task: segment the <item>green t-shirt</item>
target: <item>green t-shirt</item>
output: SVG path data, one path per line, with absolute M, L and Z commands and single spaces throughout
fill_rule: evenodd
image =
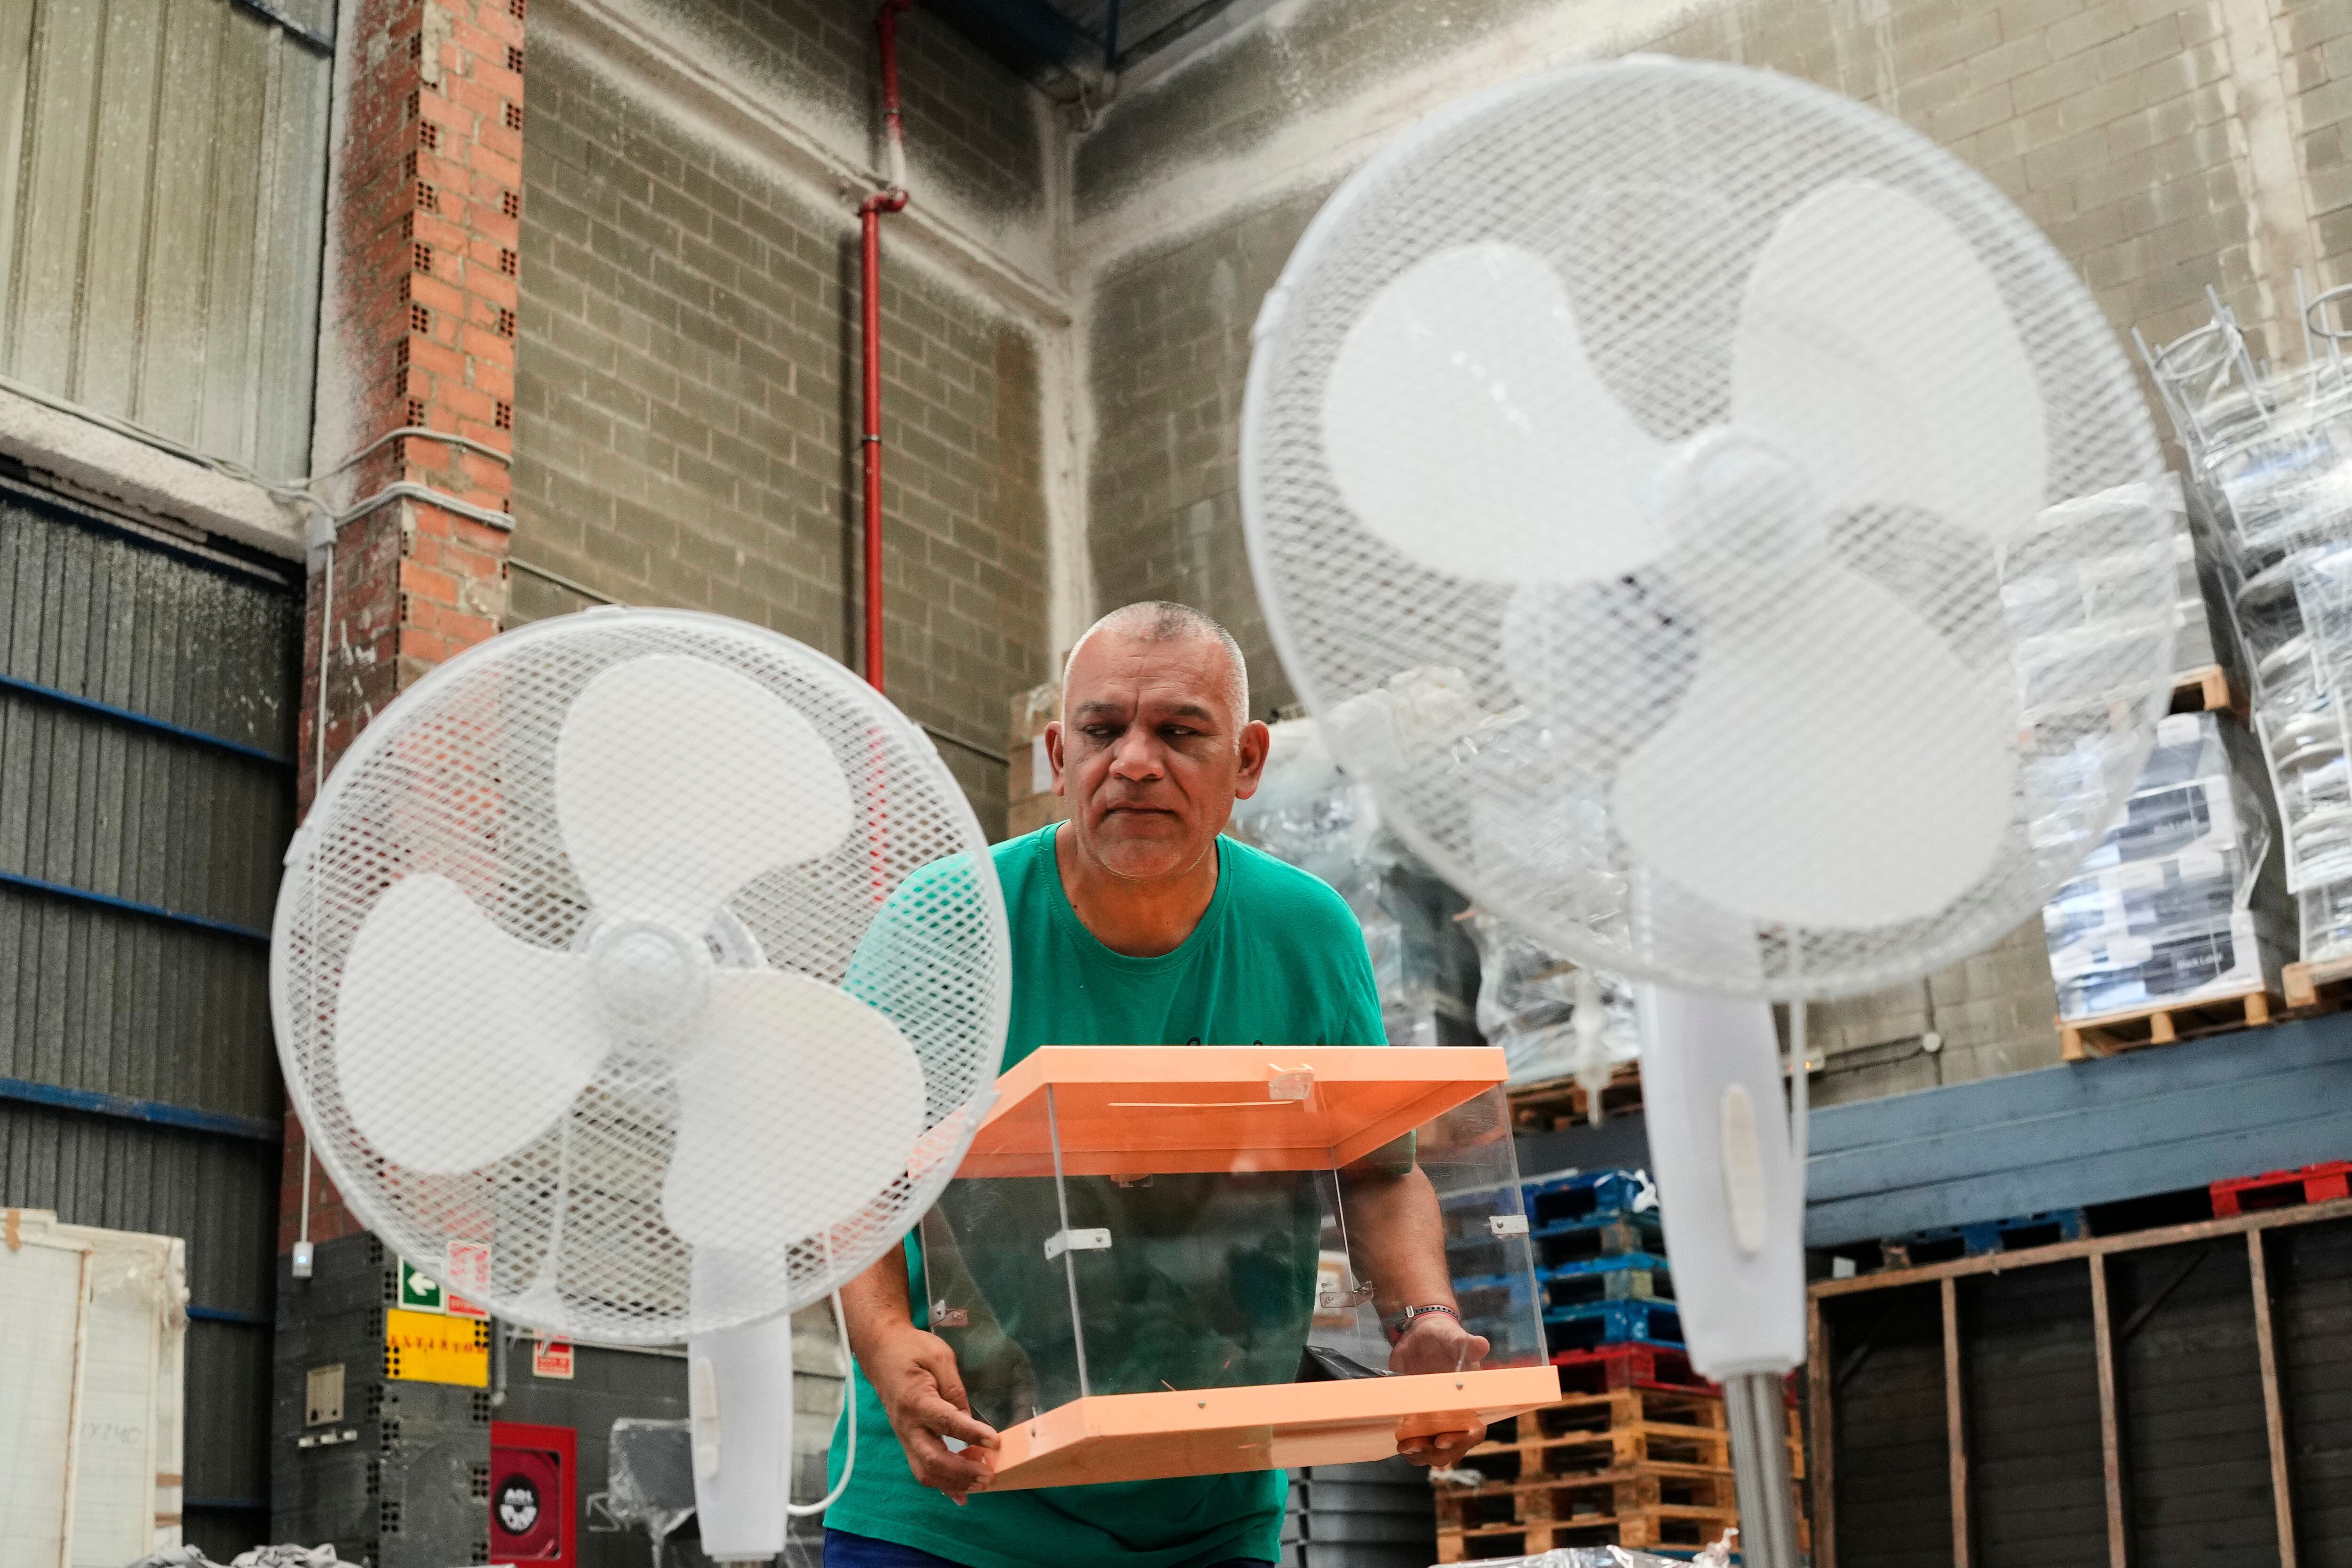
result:
M 1043 1044 L 1385 1044 L 1380 1003 L 1359 924 L 1340 896 L 1310 874 L 1221 836 L 1218 887 L 1197 928 L 1177 950 L 1157 957 L 1128 957 L 1103 946 L 1079 922 L 1060 884 L 1053 825 L 992 849 L 1007 909 L 1013 960 L 1013 1008 L 1002 1065 L 1008 1069 Z M 1318 1207 L 1310 1176 L 1157 1177 L 1147 1186 L 1095 1178 L 1070 1182 L 1071 1226 L 1110 1225 L 1114 1247 L 1078 1257 L 1095 1278 L 1082 1286 L 1091 1389 L 1103 1394 L 1158 1386 L 1157 1373 L 1192 1386 L 1288 1380 L 1296 1370 L 1311 1312 Z M 1190 1568 L 1234 1557 L 1277 1561 L 1286 1482 L 1281 1471 L 973 1494 L 964 1509 L 915 1480 L 875 1393 L 852 1373 L 859 1455 L 850 1486 L 827 1514 L 828 1526 L 924 1550 L 971 1568 Z M 1059 1385 L 1050 1325 L 1056 1306 L 1066 1341 L 1067 1309 L 978 1257 L 968 1239 L 963 1260 L 1005 1333 L 1035 1352 L 1035 1403 L 1049 1408 L 1076 1393 Z M 941 1208 L 961 1239 L 1054 1228 L 1044 1217 L 1051 1183 L 989 1182 L 951 1189 Z M 928 1321 L 920 1249 L 910 1238 L 908 1252 L 917 1322 Z M 845 1445 L 837 1426 L 829 1467 L 837 1482 Z

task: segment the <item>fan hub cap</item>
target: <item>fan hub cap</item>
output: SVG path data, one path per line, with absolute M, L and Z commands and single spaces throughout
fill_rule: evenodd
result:
M 1687 553 L 1676 562 L 1676 579 L 1706 600 L 1748 601 L 1756 592 L 1815 570 L 1826 546 L 1825 519 L 1816 489 L 1801 465 L 1780 444 L 1738 427 L 1717 427 L 1684 443 L 1664 460 L 1659 519 L 1669 538 Z M 1706 562 L 1704 570 L 1693 570 L 1693 559 Z
M 638 917 L 625 917 L 605 923 L 590 942 L 589 957 L 598 998 L 613 1020 L 633 1037 L 667 1037 L 689 1021 L 700 1009 L 708 987 L 710 959 L 706 944 L 664 922 Z

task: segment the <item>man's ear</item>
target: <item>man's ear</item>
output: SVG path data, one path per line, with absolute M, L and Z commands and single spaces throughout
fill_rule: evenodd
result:
M 1052 773 L 1052 791 L 1058 796 L 1064 793 L 1064 772 L 1065 761 L 1063 724 L 1058 720 L 1048 722 L 1044 737 Z
M 1239 737 L 1240 765 L 1234 789 L 1235 800 L 1245 800 L 1254 795 L 1259 787 L 1270 750 L 1271 737 L 1269 727 L 1261 721 L 1251 720 L 1244 724 Z

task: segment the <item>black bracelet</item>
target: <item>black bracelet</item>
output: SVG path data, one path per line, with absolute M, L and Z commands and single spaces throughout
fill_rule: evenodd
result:
M 1391 1343 L 1401 1339 L 1415 1322 L 1425 1316 L 1440 1313 L 1453 1318 L 1460 1325 L 1461 1316 L 1457 1309 L 1452 1305 L 1433 1303 L 1408 1307 L 1384 1321 L 1383 1326 Z

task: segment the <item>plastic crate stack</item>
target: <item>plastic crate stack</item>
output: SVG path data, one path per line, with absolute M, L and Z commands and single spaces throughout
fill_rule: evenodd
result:
M 1538 1291 L 1552 1361 L 1561 1373 L 1561 1402 L 1498 1425 L 1463 1461 L 1462 1472 L 1436 1485 L 1439 1563 L 1509 1559 L 1560 1548 L 1621 1546 L 1688 1554 L 1715 1541 L 1738 1521 L 1722 1393 L 1690 1369 L 1653 1191 L 1642 1173 L 1611 1170 L 1538 1177 L 1521 1184 L 1536 1263 L 1532 1280 L 1490 1275 L 1458 1290 L 1465 1320 L 1475 1331 L 1481 1314 L 1524 1303 L 1528 1290 Z M 1442 1199 L 1458 1280 L 1478 1248 L 1502 1251 L 1475 1223 L 1493 1207 L 1480 1194 L 1463 1194 Z M 1790 1411 L 1792 1465 L 1802 1475 L 1801 1446 L 1793 1406 Z
M 1370 1463 L 1306 1468 L 1291 1470 L 1288 1505 L 1284 1525 L 1280 1568 L 1428 1568 L 1436 1549 L 1427 1471 L 1400 1457 Z
M 2157 350 L 2140 346 L 2189 460 L 2188 501 L 2210 580 L 2210 597 L 2227 609 L 2227 631 L 2248 684 L 2252 717 L 2278 812 L 2286 889 L 2299 899 L 2301 957 L 2311 963 L 2352 955 L 2352 778 L 2347 778 L 2345 682 L 2352 673 L 2352 388 L 2331 316 L 2352 294 L 2339 288 L 2309 302 L 2304 311 L 2305 364 L 2273 373 L 2257 366 L 2237 321 L 2215 295 L 2209 324 Z
M 2288 917 L 2261 877 L 2273 839 L 2262 799 L 2260 765 L 2240 730 L 2219 714 L 2173 714 L 2158 723 L 2157 742 L 2122 818 L 2076 874 L 2044 907 L 2043 921 L 2062 1023 L 2073 1025 L 2276 991 L 2283 959 L 2295 940 Z

